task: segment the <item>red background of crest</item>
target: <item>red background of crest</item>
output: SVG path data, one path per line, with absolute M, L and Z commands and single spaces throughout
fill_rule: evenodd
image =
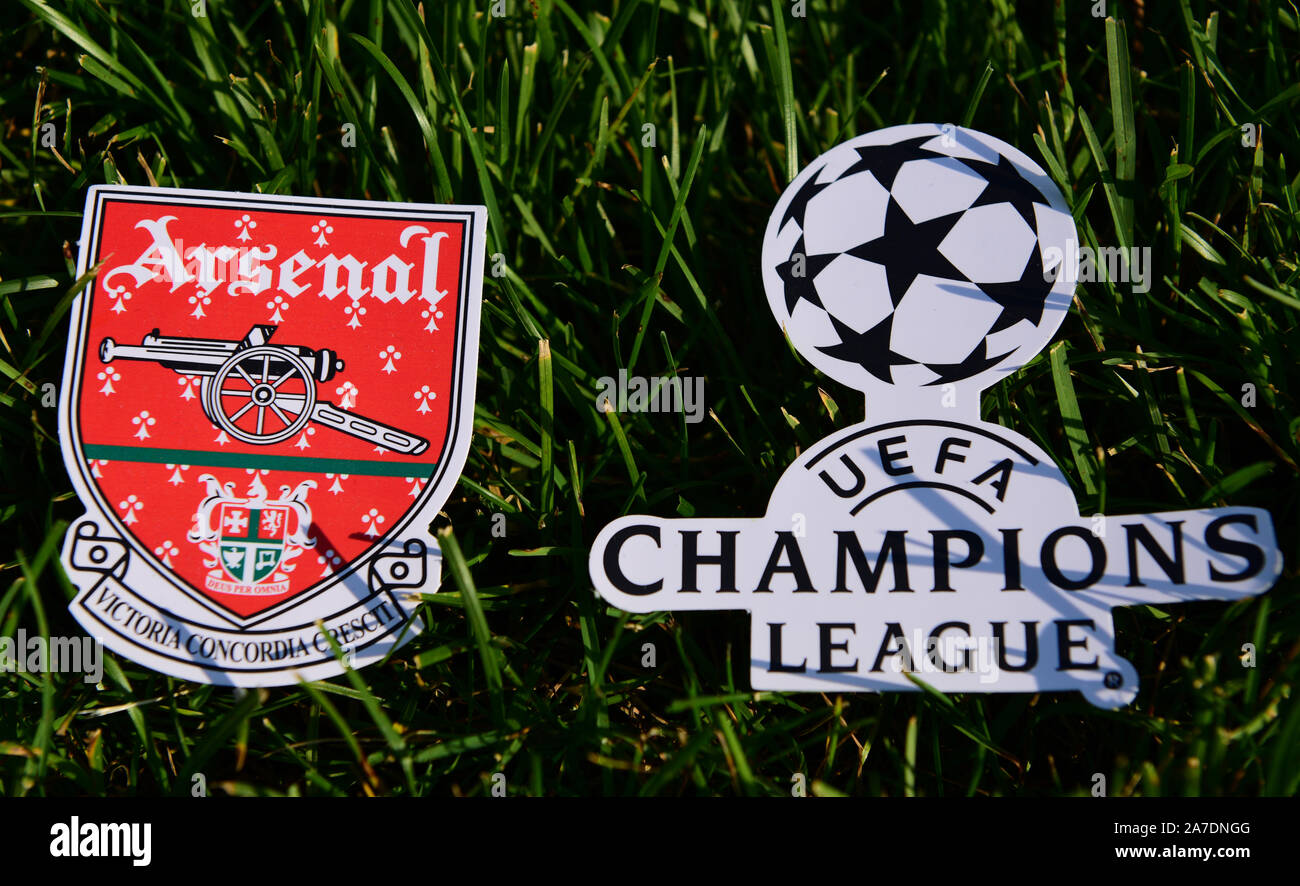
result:
M 109 198 L 103 208 L 97 262 L 104 262 L 93 288 L 78 409 L 82 444 L 245 454 L 252 460 L 268 455 L 350 460 L 353 470 L 324 464 L 319 471 L 263 469 L 258 475 L 272 500 L 310 479 L 318 485 L 306 495 L 317 545 L 291 562 L 290 592 L 278 597 L 236 596 L 206 591 L 204 554 L 186 538 L 206 489 L 200 474 L 235 483 L 234 495 L 244 497 L 254 476 L 252 467 L 204 467 L 202 455 L 129 461 L 120 458 L 94 465 L 95 481 L 120 519 L 131 509 L 138 521 L 127 528 L 160 559 L 166 555 L 176 573 L 207 596 L 245 617 L 304 591 L 324 575 L 363 554 L 375 540 L 400 522 L 440 455 L 448 430 L 464 225 L 458 221 L 433 221 L 417 218 L 377 219 L 312 212 L 128 202 Z M 184 376 L 154 363 L 118 360 L 105 367 L 97 353 L 104 337 L 133 346 L 156 327 L 165 336 L 242 340 L 252 325 L 270 323 L 276 295 L 287 303 L 271 343 L 334 349 L 347 365 L 332 381 L 317 384 L 318 399 L 342 405 L 341 385 L 349 381 L 358 389 L 350 411 L 428 438 L 430 447 L 418 457 L 375 451 L 374 445 L 316 424 L 283 443 L 259 446 L 231 439 L 219 446 L 218 429 L 203 413 L 195 384 L 193 399 L 183 399 Z M 276 256 L 262 263 L 272 270 L 271 287 L 258 294 L 228 294 L 228 280 L 213 290 L 203 318 L 192 317 L 197 286 L 192 280 L 172 292 L 170 282 L 157 278 L 135 288 L 125 273 L 111 279 L 114 286 L 127 283 L 126 310 L 117 314 L 102 281 L 116 266 L 134 263 L 153 244 L 152 236 L 135 222 L 173 215 L 167 231 L 185 246 L 277 247 Z M 311 287 L 294 298 L 278 290 L 279 264 L 300 249 L 315 259 L 350 254 L 366 264 L 364 286 L 372 284 L 370 269 L 391 254 L 414 265 L 408 285 L 418 294 L 405 304 L 363 296 L 361 326 L 350 329 L 347 291 L 330 301 L 319 294 L 320 268 L 309 269 L 296 278 Z M 437 282 L 448 294 L 439 304 L 438 331 L 426 331 L 428 303 L 419 298 L 424 246 L 419 236 L 401 248 L 398 234 L 412 223 L 449 234 L 441 242 Z M 366 463 L 410 464 L 410 474 L 396 477 L 365 475 Z M 319 233 L 311 230 L 323 218 L 333 229 L 326 246 L 313 245 Z M 413 394 L 426 384 L 436 395 L 425 414 Z M 389 344 L 401 354 L 391 374 L 383 372 Z M 136 437 L 142 411 L 154 420 L 144 441 Z M 245 214 L 256 224 L 248 241 L 237 240 Z M 102 393 L 105 369 L 117 370 L 113 393 Z M 364 519 L 374 507 L 385 520 L 369 527 Z M 333 551 L 342 562 L 323 562 L 326 551 Z

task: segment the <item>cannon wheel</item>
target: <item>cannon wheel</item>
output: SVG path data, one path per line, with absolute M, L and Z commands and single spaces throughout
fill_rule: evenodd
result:
M 207 388 L 205 407 L 208 414 L 223 430 L 238 440 L 257 445 L 269 445 L 289 439 L 303 429 L 311 420 L 316 398 L 315 382 L 311 368 L 295 354 L 272 346 L 259 346 L 241 350 L 230 358 L 218 369 Z

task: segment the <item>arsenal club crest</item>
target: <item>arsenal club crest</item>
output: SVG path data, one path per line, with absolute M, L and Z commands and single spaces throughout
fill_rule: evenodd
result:
M 1096 706 L 1115 708 L 1133 701 L 1141 684 L 1136 668 L 1117 653 L 1113 607 L 1201 600 L 1234 600 L 1268 591 L 1282 571 L 1271 515 L 1254 507 L 1228 507 L 1142 514 L 1081 516 L 1068 482 L 1047 451 L 1014 430 L 980 419 L 981 392 L 1025 364 L 1052 339 L 1072 303 L 1079 238 L 1064 198 L 1043 170 L 1019 150 L 985 133 L 918 123 L 856 136 L 813 161 L 785 190 L 769 219 L 762 251 L 762 275 L 769 307 L 792 344 L 813 366 L 866 395 L 866 417 L 804 450 L 779 478 L 763 517 L 718 519 L 624 516 L 605 527 L 592 545 L 589 568 L 595 588 L 611 604 L 628 611 L 739 609 L 751 612 L 751 682 L 754 689 L 822 691 L 918 691 L 922 682 L 942 692 L 1030 692 L 1076 690 Z
M 69 531 L 62 559 L 79 592 L 70 609 L 85 628 L 117 653 L 177 677 L 236 686 L 279 685 L 341 673 L 336 645 L 355 668 L 381 659 L 423 627 L 412 613 L 420 595 L 438 590 L 441 559 L 429 527 L 464 466 L 471 431 L 486 214 L 482 207 L 381 203 L 97 185 L 89 193 L 80 244 L 79 275 L 95 268 L 96 276 L 74 304 L 60 411 L 63 458 L 87 512 Z

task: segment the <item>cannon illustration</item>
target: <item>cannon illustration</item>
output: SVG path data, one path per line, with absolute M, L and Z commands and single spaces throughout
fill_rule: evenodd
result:
M 329 381 L 344 368 L 344 361 L 332 350 L 269 343 L 276 325 L 254 325 L 241 341 L 162 336 L 157 328 L 145 336 L 139 346 L 123 345 L 105 337 L 99 346 L 99 357 L 104 364 L 118 359 L 154 362 L 179 374 L 201 376 L 200 402 L 207 417 L 234 438 L 254 445 L 269 445 L 290 439 L 312 421 L 403 454 L 418 455 L 428 448 L 428 440 L 383 423 L 342 410 L 332 402 L 317 399 L 316 383 Z

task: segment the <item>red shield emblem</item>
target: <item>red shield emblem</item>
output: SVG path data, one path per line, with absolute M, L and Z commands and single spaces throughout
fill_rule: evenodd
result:
M 371 203 L 145 188 L 97 187 L 90 190 L 81 244 L 81 271 L 99 270 L 74 307 L 61 405 L 63 456 L 88 512 L 68 536 L 64 561 L 81 590 L 71 609 L 87 629 L 122 654 L 177 676 L 240 685 L 271 685 L 338 672 L 337 658 L 315 621 L 360 665 L 382 656 L 413 633 L 410 596 L 437 590 L 439 558 L 428 526 L 458 476 L 469 446 L 486 212 L 479 207 Z

